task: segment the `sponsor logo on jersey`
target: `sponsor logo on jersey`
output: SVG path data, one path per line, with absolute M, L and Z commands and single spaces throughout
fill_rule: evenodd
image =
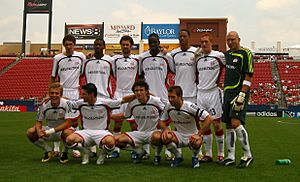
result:
M 71 67 L 61 68 L 61 71 L 67 71 L 76 70 L 80 68 L 79 66 L 75 66 Z
M 156 70 L 163 71 L 163 68 L 159 67 L 152 67 L 148 68 L 145 68 L 145 71 L 155 71 Z
M 105 71 L 97 70 L 92 70 L 87 72 L 89 73 L 87 74 L 106 74 L 106 72 Z
M 84 119 L 91 120 L 100 120 L 104 118 L 104 116 L 84 116 Z
M 134 67 L 127 66 L 129 67 L 118 67 L 117 70 L 134 70 L 135 69 L 135 65 Z
M 193 63 L 175 63 L 175 66 L 193 66 L 195 64 Z
M 231 65 L 226 65 L 226 68 L 231 69 L 235 69 L 235 66 Z

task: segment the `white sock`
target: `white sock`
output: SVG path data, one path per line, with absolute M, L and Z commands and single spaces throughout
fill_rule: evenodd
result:
M 146 154 L 150 154 L 150 144 L 146 144 L 143 146 L 144 150 L 148 153 Z
M 212 149 L 213 135 L 211 134 L 207 135 L 203 135 L 203 142 L 205 149 L 206 154 L 204 155 L 211 157 L 212 157 Z
M 78 143 L 76 144 L 78 145 L 73 148 L 79 150 L 79 151 L 87 154 L 90 153 L 90 150 L 86 149 L 88 148 L 82 147 L 84 146 L 80 143 Z
M 60 152 L 60 142 L 58 141 L 59 142 L 54 142 L 54 151 Z
M 220 136 L 218 136 L 216 135 L 217 148 L 218 152 L 218 156 L 224 156 L 224 134 Z
M 229 159 L 235 160 L 235 147 L 236 137 L 236 133 L 234 129 L 226 129 L 226 144 L 228 152 L 228 158 L 231 158 Z
M 44 150 L 46 152 L 52 151 L 52 148 L 43 140 L 40 139 L 36 141 L 35 140 L 34 145 L 35 145 L 40 148 Z
M 241 144 L 242 148 L 244 152 L 244 156 L 247 157 L 252 157 L 252 155 L 250 149 L 249 141 L 247 132 L 243 126 L 244 125 L 240 125 L 240 126 L 235 129 L 235 130 L 237 134 L 237 136 Z
M 174 154 L 176 158 L 181 158 L 182 156 L 182 155 L 179 151 L 176 144 L 174 142 L 170 142 L 172 143 L 166 145 L 166 148 Z
M 96 153 L 97 151 L 96 145 L 95 145 L 91 147 L 90 146 L 90 151 Z

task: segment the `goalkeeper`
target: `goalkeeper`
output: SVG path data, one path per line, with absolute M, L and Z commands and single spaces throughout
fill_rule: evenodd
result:
M 224 165 L 227 166 L 235 164 L 235 144 L 236 138 L 240 141 L 244 154 L 237 166 L 239 168 L 243 168 L 247 167 L 253 160 L 252 154 L 251 154 L 249 141 L 248 134 L 243 125 L 245 124 L 246 109 L 248 104 L 249 92 L 251 84 L 253 72 L 253 60 L 251 51 L 242 47 L 241 48 L 239 36 L 237 32 L 232 31 L 227 34 L 226 39 L 229 50 L 225 54 L 226 64 L 226 68 L 224 86 L 224 97 L 223 110 L 222 121 L 226 123 L 226 144 L 228 152 L 228 156 L 223 162 Z

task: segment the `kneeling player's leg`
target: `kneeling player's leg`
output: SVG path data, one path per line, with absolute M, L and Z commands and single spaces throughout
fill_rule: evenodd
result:
M 162 138 L 162 142 L 165 144 L 166 148 L 174 154 L 176 158 L 181 158 L 182 156 L 182 155 L 178 149 L 177 145 L 178 143 L 177 139 L 176 141 L 175 133 L 173 132 L 169 132 L 166 138 Z
M 99 151 L 99 156 L 96 163 L 99 165 L 103 164 L 104 162 L 105 156 L 110 152 L 114 150 L 116 142 L 115 143 L 115 139 L 114 137 L 110 135 L 107 135 L 105 136 L 100 140 L 99 145 L 100 153 Z
M 222 125 L 221 119 L 215 119 L 214 121 L 213 119 L 213 124 L 215 132 L 217 145 L 218 155 L 218 160 L 221 161 L 224 157 L 224 131 Z
M 89 157 L 91 152 L 87 149 L 88 148 L 83 147 L 84 139 L 82 137 L 75 133 L 74 133 L 70 135 L 69 135 L 66 140 L 67 146 L 70 148 L 81 151 L 83 154 L 82 158 L 82 162 L 80 163 L 84 164 L 84 165 L 89 163 Z
M 151 139 L 151 143 L 154 147 L 155 149 L 155 156 L 160 156 L 160 155 L 162 148 L 163 144 L 162 140 L 161 133 L 160 131 L 156 131 L 152 133 Z
M 52 150 L 52 148 L 43 140 L 45 139 L 39 138 L 39 137 L 36 130 L 35 126 L 33 127 L 28 129 L 27 132 L 27 136 L 32 143 L 38 147 L 42 149 L 46 152 L 51 152 Z

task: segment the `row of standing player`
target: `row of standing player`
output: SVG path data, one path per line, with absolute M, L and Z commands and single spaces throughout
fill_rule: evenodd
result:
M 103 49 L 105 48 L 105 44 L 103 40 L 95 40 L 95 52 L 94 57 L 84 63 L 83 72 L 86 76 L 87 82 L 94 82 L 98 88 L 109 88 L 107 79 L 103 79 L 102 82 L 98 80 L 92 80 L 94 74 L 101 74 L 106 75 L 108 79 L 112 69 L 117 81 L 117 92 L 127 91 L 131 92 L 128 86 L 134 81 L 138 72 L 143 75 L 146 81 L 150 83 L 150 92 L 158 96 L 164 100 L 167 100 L 165 82 L 167 78 L 167 74 L 169 70 L 175 72 L 175 85 L 180 85 L 183 89 L 184 93 L 183 98 L 197 104 L 204 109 L 208 110 L 214 119 L 214 123 L 218 146 L 218 160 L 223 161 L 224 149 L 223 142 L 224 138 L 223 131 L 220 120 L 222 112 L 220 104 L 222 100 L 221 91 L 217 84 L 221 68 L 225 61 L 224 54 L 211 49 L 212 45 L 212 40 L 209 34 L 204 34 L 200 40 L 202 50 L 200 51 L 189 45 L 189 32 L 186 30 L 181 30 L 179 39 L 180 43 L 180 48 L 173 50 L 170 55 L 161 53 L 159 49 L 159 39 L 157 35 L 153 34 L 149 37 L 150 50 L 139 56 L 139 62 L 136 58 L 130 54 L 130 47 L 133 43 L 132 39 L 122 40 L 120 42 L 124 56 L 116 56 L 113 62 L 109 57 L 103 54 Z M 69 50 L 69 57 L 63 54 L 56 57 L 54 63 L 52 76 L 60 75 L 60 81 L 64 88 L 64 95 L 66 96 L 65 91 L 74 93 L 78 92 L 79 78 L 69 79 L 60 74 L 68 73 L 64 75 L 74 76 L 74 71 L 78 71 L 83 60 L 85 60 L 82 54 L 72 51 L 72 47 L 76 43 L 69 40 L 63 42 L 66 49 L 66 54 Z M 212 161 L 211 143 L 212 139 L 211 131 L 207 131 L 204 135 L 204 141 L 206 153 L 202 161 Z M 251 79 L 244 83 L 240 81 L 245 80 L 245 75 L 251 78 L 252 74 L 250 71 L 237 75 L 241 78 L 237 89 L 246 87 L 235 100 L 241 103 L 241 99 L 247 91 Z M 230 32 L 227 37 L 227 42 L 230 49 L 235 52 L 240 50 L 238 33 L 234 32 Z M 241 137 L 245 143 L 249 145 L 247 136 L 244 129 L 237 130 L 243 126 L 235 123 L 234 127 L 237 131 L 239 140 Z M 243 157 L 248 161 L 247 165 L 253 160 L 248 146 L 248 154 Z M 230 129 L 226 133 L 227 136 L 235 136 L 235 130 Z M 231 48 L 229 41 L 231 41 L 238 45 L 237 50 Z M 233 164 L 234 156 L 231 151 L 231 156 L 225 160 L 230 159 L 232 163 L 225 163 L 225 165 Z M 236 39 L 233 41 L 228 39 L 231 35 Z M 234 146 L 226 147 L 234 152 Z M 235 137 L 226 137 L 231 140 L 235 141 Z M 245 119 L 238 119 L 240 124 Z M 98 63 L 101 68 L 96 70 Z M 240 135 L 238 131 L 242 131 L 242 137 Z M 67 62 L 73 62 L 72 66 Z M 101 67 L 101 63 L 107 63 Z M 122 71 L 128 72 L 122 75 Z M 195 85 L 198 78 L 198 86 Z M 101 89 L 105 91 L 99 94 L 105 93 L 106 89 Z M 131 74 L 134 77 L 128 78 Z M 77 58 L 77 62 L 72 60 Z M 198 91 L 198 97 L 195 96 Z M 69 98 L 75 98 L 68 95 Z M 232 115 L 230 118 L 236 117 Z M 251 55 L 245 54 L 249 57 Z M 249 59 L 248 62 L 253 61 Z M 91 65 L 89 70 L 89 64 Z M 237 106 L 235 104 L 230 105 Z

